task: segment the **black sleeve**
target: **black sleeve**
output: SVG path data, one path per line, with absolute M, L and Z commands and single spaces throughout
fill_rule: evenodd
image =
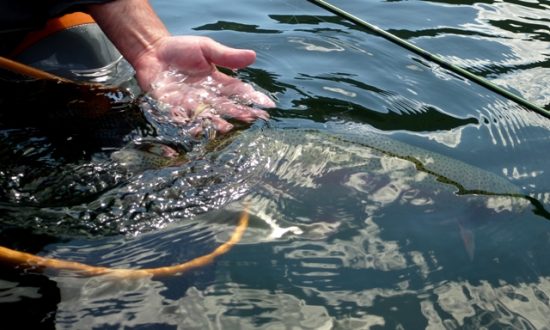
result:
M 45 1 L 49 7 L 47 11 L 49 16 L 48 18 L 59 16 L 66 13 L 73 11 L 78 11 L 80 7 L 91 4 L 97 4 L 109 2 L 114 0 L 51 0 L 49 1 Z M 5 0 L 0 0 L 0 2 L 3 1 Z M 38 0 L 43 1 L 45 0 Z
M 83 6 L 90 4 L 95 4 L 108 2 L 113 0 L 0 0 L 0 33 L 7 33 L 29 29 L 41 26 L 48 19 L 54 17 L 73 11 L 81 10 Z

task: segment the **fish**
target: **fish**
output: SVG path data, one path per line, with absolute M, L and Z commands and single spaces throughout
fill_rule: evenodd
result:
M 267 128 L 259 129 L 255 133 L 249 132 L 240 135 L 236 142 L 238 151 L 228 150 L 224 152 L 237 152 L 245 157 L 254 157 L 258 159 L 269 158 L 271 163 L 291 162 L 312 165 L 321 162 L 345 165 L 354 163 L 366 165 L 370 157 L 367 150 L 387 157 L 399 159 L 412 163 L 417 171 L 425 173 L 433 177 L 439 182 L 445 185 L 454 187 L 458 194 L 469 194 L 495 196 L 526 197 L 521 189 L 505 177 L 448 156 L 399 141 L 386 134 L 363 126 L 357 125 L 344 128 L 328 129 L 302 128 L 298 127 L 278 129 Z
M 180 152 L 167 144 L 146 142 L 148 143 L 133 143 L 113 152 L 111 155 L 111 160 L 129 170 L 136 172 L 140 172 L 147 169 L 156 169 L 171 166 L 181 165 L 187 161 L 185 153 Z
M 357 171 L 367 178 L 364 191 L 367 195 L 374 195 L 382 182 L 401 183 L 404 191 L 413 187 L 418 190 L 423 190 L 429 195 L 440 189 L 447 190 L 466 197 L 474 199 L 481 196 L 484 207 L 490 207 L 488 200 L 503 199 L 519 212 L 529 205 L 529 197 L 506 177 L 443 154 L 409 144 L 396 139 L 390 135 L 362 125 L 344 127 L 314 128 L 292 127 L 279 128 L 267 126 L 239 134 L 216 158 L 226 158 L 227 154 L 238 155 L 246 164 L 255 164 L 256 172 L 248 175 L 260 183 L 265 193 L 260 192 L 255 200 L 251 202 L 251 210 L 271 227 L 270 237 L 276 238 L 288 232 L 308 235 L 306 226 L 298 226 L 290 220 L 284 223 L 284 219 L 288 217 L 280 211 L 281 198 L 299 200 L 302 193 L 307 189 L 313 191 L 331 177 L 332 172 L 337 172 L 335 179 L 340 181 L 345 173 L 353 173 Z M 475 238 L 474 231 L 464 226 L 461 219 L 454 219 L 458 224 L 458 233 L 469 259 L 473 261 L 475 248 Z M 289 185 L 294 185 L 299 193 L 292 194 L 295 189 L 289 190 Z M 372 201 L 371 196 L 364 197 Z
M 425 176 L 416 177 L 415 171 L 437 179 L 440 184 L 453 187 L 461 194 L 477 194 L 503 196 L 521 196 L 521 190 L 504 177 L 447 156 L 398 141 L 385 134 L 362 127 L 333 129 L 293 128 L 274 128 L 267 126 L 240 131 L 209 144 L 205 149 L 210 161 L 222 168 L 244 168 L 235 172 L 236 179 L 244 183 L 279 184 L 283 186 L 291 183 L 314 189 L 318 178 L 326 178 L 329 174 L 343 169 L 354 168 L 386 175 L 402 168 L 401 164 L 387 166 L 384 162 L 392 159 L 409 164 L 403 172 L 409 179 L 423 181 Z M 248 224 L 248 214 L 245 210 L 231 239 L 211 253 L 195 260 L 174 266 L 155 269 L 113 269 L 106 267 L 97 267 L 74 262 L 35 256 L 0 247 L 0 259 L 22 265 L 72 270 L 87 276 L 107 274 L 122 278 L 131 278 L 177 274 L 212 261 L 217 256 L 227 252 L 242 236 Z M 114 152 L 111 156 L 111 160 L 137 172 L 145 170 L 179 165 L 191 161 L 186 155 L 165 144 L 148 142 L 139 144 L 133 144 Z M 468 254 L 473 259 L 474 240 L 473 232 L 459 228 Z M 255 200 L 247 202 L 252 210 Z

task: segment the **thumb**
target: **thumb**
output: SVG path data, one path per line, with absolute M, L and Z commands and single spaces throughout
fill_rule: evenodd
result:
M 204 38 L 201 43 L 201 49 L 205 57 L 210 63 L 227 68 L 234 69 L 243 68 L 253 63 L 257 57 L 253 50 L 232 48 L 221 44 L 209 38 Z

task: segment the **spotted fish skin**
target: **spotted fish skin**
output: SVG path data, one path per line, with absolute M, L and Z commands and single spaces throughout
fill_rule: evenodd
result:
M 371 131 L 362 130 L 360 133 L 351 133 L 343 134 L 338 137 L 344 140 L 362 145 L 375 149 L 387 155 L 407 160 L 415 164 L 418 170 L 427 173 L 436 177 L 438 181 L 455 186 L 459 191 L 459 193 L 468 194 L 499 195 L 521 196 L 523 191 L 504 177 L 459 160 L 393 139 L 384 134 Z
M 186 161 L 185 154 L 182 154 L 169 146 L 159 143 L 147 143 L 138 145 L 128 146 L 116 151 L 111 154 L 111 159 L 122 166 L 134 172 L 139 172 L 148 169 L 155 169 L 164 167 L 180 165 Z
M 441 183 L 453 186 L 457 189 L 459 194 L 469 194 L 523 197 L 521 189 L 504 177 L 456 159 L 399 141 L 383 133 L 367 129 L 350 129 L 330 130 L 302 128 L 289 128 L 277 129 L 266 127 L 254 133 L 250 132 L 243 133 L 238 139 L 241 146 L 239 152 L 243 154 L 252 153 L 259 159 L 270 156 L 271 161 L 276 161 L 277 157 L 290 157 L 284 154 L 293 148 L 292 153 L 299 153 L 300 162 L 312 163 L 328 161 L 326 151 L 319 150 L 317 154 L 311 150 L 317 146 L 326 145 L 332 140 L 332 147 L 339 156 L 331 156 L 331 162 L 337 162 L 337 157 L 355 157 L 349 151 L 351 146 L 359 146 L 364 151 L 358 151 L 355 160 L 349 159 L 344 160 L 348 165 L 354 162 L 367 166 L 365 159 L 369 157 L 360 154 L 368 150 L 384 155 L 412 162 L 418 171 L 423 172 L 435 177 Z M 244 150 L 249 144 L 253 150 Z M 338 153 L 339 148 L 342 152 Z

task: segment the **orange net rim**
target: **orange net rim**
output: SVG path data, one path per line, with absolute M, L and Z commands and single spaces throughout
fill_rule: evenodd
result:
M 32 254 L 11 249 L 6 247 L 0 246 L 0 260 L 29 268 L 49 268 L 57 270 L 67 270 L 76 272 L 82 276 L 91 276 L 108 275 L 114 277 L 127 279 L 132 278 L 154 277 L 163 276 L 177 275 L 187 271 L 205 266 L 213 262 L 218 257 L 230 251 L 242 238 L 248 226 L 249 220 L 248 210 L 244 210 L 239 219 L 238 223 L 229 239 L 211 252 L 188 261 L 169 266 L 153 268 L 136 269 L 122 268 L 115 268 L 95 266 L 77 262 L 53 258 L 43 257 Z

